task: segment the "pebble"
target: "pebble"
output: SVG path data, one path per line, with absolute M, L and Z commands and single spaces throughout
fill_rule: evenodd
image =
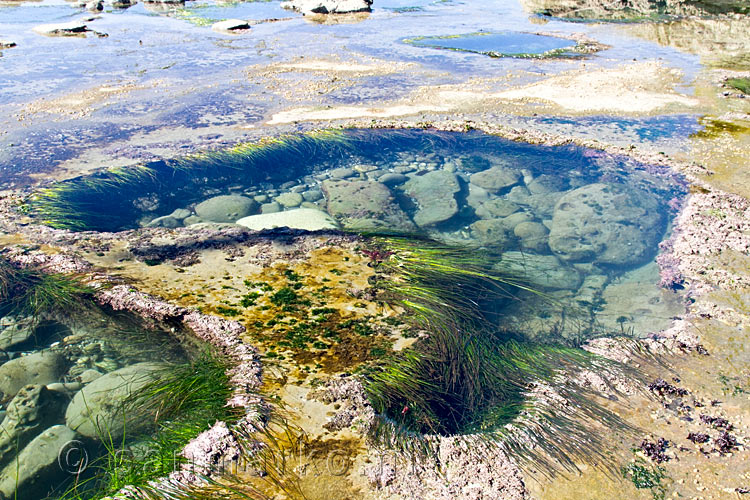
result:
M 355 176 L 355 171 L 350 168 L 336 168 L 329 172 L 331 178 L 336 179 L 344 179 Z
M 382 183 L 390 187 L 396 186 L 401 184 L 407 181 L 407 177 L 405 175 L 398 173 L 386 173 L 378 178 L 377 180 Z
M 261 205 L 260 210 L 261 214 L 267 214 L 279 212 L 283 209 L 282 208 L 280 204 L 276 202 L 272 202 L 270 203 L 265 203 Z
M 320 200 L 323 198 L 323 193 L 319 190 L 309 190 L 304 192 L 303 191 L 302 196 L 306 202 L 312 202 Z

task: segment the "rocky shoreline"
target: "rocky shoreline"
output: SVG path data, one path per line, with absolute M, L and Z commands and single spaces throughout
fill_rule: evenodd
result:
M 707 257 L 728 248 L 745 254 L 750 248 L 747 201 L 739 197 L 716 191 L 693 174 L 705 175 L 706 171 L 697 164 L 680 164 L 661 155 L 645 154 L 636 150 L 609 146 L 562 136 L 554 137 L 532 131 L 513 130 L 472 121 L 469 126 L 516 140 L 556 145 L 573 143 L 601 149 L 611 154 L 625 155 L 671 168 L 686 175 L 697 191 L 690 195 L 676 222 L 674 235 L 669 244 L 670 265 L 676 266 L 681 278 L 672 280 L 689 287 L 689 297 L 696 298 L 717 288 L 744 286 L 743 277 L 721 270 L 706 274 Z M 106 271 L 93 273 L 94 281 L 100 289 L 96 299 L 116 309 L 124 309 L 158 321 L 178 320 L 204 340 L 220 347 L 238 362 L 232 376 L 238 392 L 229 404 L 251 408 L 260 401 L 247 394 L 260 386 L 261 365 L 256 350 L 238 339 L 245 328 L 239 323 L 190 311 L 139 292 L 131 286 L 119 284 L 107 277 Z M 111 234 L 73 233 L 19 223 L 12 203 L 6 198 L 3 229 L 6 234 L 23 234 L 29 241 L 46 249 L 68 247 L 63 252 L 49 255 L 42 250 L 30 251 L 21 247 L 5 250 L 4 255 L 19 264 L 40 266 L 50 272 L 92 273 L 92 265 L 71 256 L 94 235 L 104 245 L 108 239 L 138 239 L 141 231 L 172 237 L 172 230 L 150 229 Z M 446 490 L 436 489 L 423 476 L 401 475 L 392 455 L 385 467 L 368 473 L 372 484 L 412 496 L 433 495 L 437 498 L 453 498 L 466 485 L 475 483 L 477 472 L 467 465 L 479 463 L 460 438 L 456 443 L 446 441 L 443 462 L 451 464 L 451 486 Z M 691 328 L 691 319 L 709 314 L 718 317 L 737 314 L 699 301 L 694 305 L 666 331 L 655 333 L 640 343 L 656 355 L 666 356 L 703 349 L 700 338 Z M 500 454 L 486 473 L 488 478 L 506 477 L 507 481 L 496 482 L 499 494 L 527 498 L 517 467 Z M 237 448 L 227 444 L 226 439 L 213 440 L 205 433 L 185 449 L 199 463 L 213 463 L 223 453 Z M 329 400 L 345 401 L 345 409 L 332 417 L 331 422 L 338 419 L 368 421 L 368 405 L 362 403 L 363 394 L 354 385 L 352 390 L 344 390 L 344 396 L 324 396 Z M 588 342 L 587 350 L 618 361 L 632 360 L 633 346 L 613 339 L 599 339 Z M 226 229 L 212 230 L 206 228 L 194 233 L 192 241 L 199 245 L 202 239 L 248 240 L 252 234 L 243 229 Z M 468 124 L 453 119 L 429 124 L 442 130 L 465 130 Z M 384 127 L 414 127 L 414 122 L 389 122 L 377 123 Z M 423 475 L 435 469 L 435 463 L 420 464 Z M 170 479 L 193 481 L 198 477 L 179 475 Z M 221 424 L 207 433 L 222 433 Z M 721 216 L 705 215 L 711 211 L 721 211 Z M 215 442 L 219 448 L 206 447 L 206 442 Z M 423 477 L 416 484 L 413 477 Z M 669 272 L 663 265 L 662 272 Z

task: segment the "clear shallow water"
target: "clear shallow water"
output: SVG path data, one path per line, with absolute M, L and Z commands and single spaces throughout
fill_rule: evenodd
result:
M 575 42 L 555 37 L 538 35 L 530 33 L 504 32 L 506 33 L 474 33 L 462 35 L 444 36 L 430 36 L 408 39 L 404 42 L 417 46 L 471 52 L 488 55 L 495 57 L 518 57 L 539 56 L 567 49 L 571 49 L 575 46 Z
M 124 395 L 124 387 L 165 363 L 182 363 L 194 356 L 198 347 L 185 339 L 179 340 L 168 331 L 145 325 L 130 315 L 92 308 L 75 314 L 68 311 L 61 315 L 51 314 L 47 319 L 10 312 L 0 301 L 0 340 L 4 349 L 0 350 L 0 492 L 4 497 L 25 500 L 60 497 L 73 482 L 78 466 L 94 471 L 97 458 L 105 452 L 103 446 L 126 447 L 149 436 L 150 428 L 116 430 L 124 418 L 117 407 Z M 86 471 L 78 480 L 89 477 Z M 36 476 L 28 475 L 36 469 Z M 20 478 L 16 489 L 16 477 Z
M 575 146 L 555 147 L 519 143 L 476 132 L 464 133 L 393 130 L 352 130 L 320 136 L 292 137 L 285 143 L 261 149 L 246 148 L 178 161 L 152 163 L 148 173 L 110 184 L 111 176 L 98 174 L 103 190 L 91 191 L 74 181 L 62 184 L 71 188 L 48 205 L 40 205 L 43 218 L 58 208 L 101 207 L 96 211 L 58 214 L 60 222 L 74 222 L 81 228 L 109 231 L 145 226 L 172 227 L 213 222 L 248 224 L 256 230 L 328 217 L 328 222 L 315 227 L 414 234 L 492 254 L 496 267 L 529 280 L 535 288 L 549 291 L 558 301 L 534 303 L 533 310 L 523 314 L 513 328 L 541 335 L 567 314 L 567 330 L 584 336 L 625 329 L 632 320 L 620 318 L 621 303 L 642 286 L 651 291 L 639 295 L 651 301 L 649 313 L 666 321 L 672 314 L 656 286 L 654 270 L 627 278 L 624 273 L 652 264 L 659 243 L 666 235 L 670 212 L 686 192 L 684 183 L 665 168 L 641 164 L 633 160 Z M 593 331 L 599 312 L 610 319 L 608 327 Z M 645 334 L 654 323 L 632 327 L 634 334 Z

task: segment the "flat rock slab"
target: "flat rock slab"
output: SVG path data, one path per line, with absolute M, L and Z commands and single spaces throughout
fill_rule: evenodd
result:
M 236 222 L 239 225 L 255 230 L 272 229 L 282 227 L 312 231 L 339 228 L 338 223 L 328 214 L 320 210 L 305 208 L 265 214 L 249 216 L 241 219 Z
M 211 26 L 213 31 L 226 33 L 239 32 L 250 29 L 250 26 L 248 22 L 244 20 L 234 19 L 230 19 L 215 23 Z
M 87 25 L 78 21 L 70 21 L 72 22 L 39 25 L 33 28 L 33 32 L 47 36 L 82 36 L 88 29 Z

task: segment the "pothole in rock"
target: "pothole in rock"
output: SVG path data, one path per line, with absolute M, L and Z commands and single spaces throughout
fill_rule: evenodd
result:
M 574 341 L 610 333 L 640 336 L 668 326 L 672 317 L 683 310 L 677 295 L 657 287 L 659 271 L 654 261 L 660 243 L 668 234 L 670 216 L 686 193 L 685 183 L 668 169 L 576 146 L 547 146 L 515 142 L 479 132 L 458 133 L 429 130 L 329 130 L 274 139 L 179 159 L 155 162 L 131 169 L 115 169 L 61 183 L 32 197 L 28 208 L 42 223 L 77 230 L 114 231 L 144 227 L 174 228 L 212 224 L 236 224 L 255 230 L 288 227 L 305 230 L 339 230 L 395 233 L 427 238 L 491 256 L 495 269 L 520 277 L 545 297 L 533 294 L 519 307 L 497 309 L 505 326 L 537 338 L 564 338 Z
M 437 36 L 426 36 L 404 39 L 403 41 L 414 46 L 476 53 L 498 58 L 503 57 L 526 58 L 562 57 L 573 57 L 590 50 L 584 50 L 583 45 L 579 45 L 573 40 L 552 36 L 519 32 L 477 32 L 468 34 Z

